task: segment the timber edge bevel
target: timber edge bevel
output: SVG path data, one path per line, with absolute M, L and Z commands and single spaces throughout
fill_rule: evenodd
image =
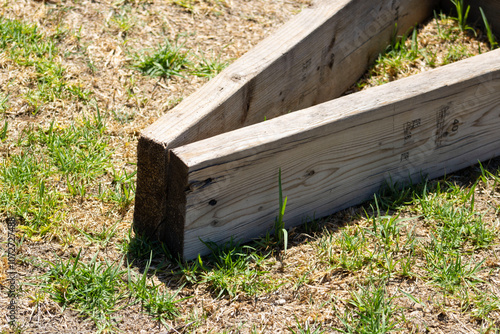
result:
M 138 146 L 137 179 L 134 219 L 134 232 L 147 237 L 163 241 L 168 240 L 172 231 L 179 232 L 183 227 L 173 226 L 168 222 L 170 201 L 168 197 L 169 163 L 169 150 L 173 148 L 256 123 L 333 99 L 339 96 L 359 78 L 378 55 L 386 47 L 394 33 L 401 34 L 430 15 L 438 0 L 385 0 L 375 3 L 363 0 L 323 0 L 304 10 L 198 90 L 142 132 Z M 393 31 L 397 23 L 398 32 Z

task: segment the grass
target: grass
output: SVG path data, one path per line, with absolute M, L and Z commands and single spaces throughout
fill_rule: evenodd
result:
M 457 13 L 457 17 L 453 18 L 457 21 L 459 28 L 461 32 L 465 32 L 466 30 L 470 30 L 474 31 L 474 29 L 469 26 L 468 26 L 467 22 L 470 9 L 470 7 L 468 4 L 466 8 L 464 5 L 464 1 L 462 0 L 450 0 L 455 7 Z
M 115 264 L 101 261 L 97 261 L 97 252 L 88 263 L 80 261 L 81 250 L 75 259 L 50 263 L 50 268 L 43 278 L 45 282 L 45 291 L 48 292 L 52 299 L 61 305 L 64 309 L 68 307 L 72 307 L 82 315 L 90 317 L 95 323 L 100 332 L 108 328 L 113 327 L 113 321 L 112 314 L 116 312 L 120 307 L 125 307 L 124 301 L 126 296 L 123 288 L 125 285 L 123 278 L 125 271 L 121 269 L 119 264 Z
M 125 13 L 121 13 L 110 18 L 110 25 L 114 27 L 118 30 L 123 34 L 125 34 L 135 26 L 135 24 L 134 19 Z
M 485 284 L 484 277 L 486 270 L 485 259 L 478 261 L 474 255 L 493 248 L 499 228 L 486 223 L 475 209 L 475 195 L 478 187 L 495 179 L 481 167 L 481 177 L 467 189 L 448 181 L 427 182 L 417 187 L 411 185 L 394 194 L 392 207 L 398 207 L 397 211 L 390 215 L 380 213 L 378 196 L 375 196 L 370 213 L 366 212 L 362 224 L 343 227 L 337 233 L 325 232 L 317 241 L 317 254 L 333 269 L 339 268 L 354 275 L 358 272 L 369 278 L 370 283 L 359 288 L 358 292 L 351 294 L 351 299 L 343 313 L 339 312 L 338 316 L 343 325 L 337 329 L 345 333 L 382 333 L 391 332 L 404 323 L 402 318 L 396 315 L 396 307 L 390 302 L 399 295 L 392 295 L 389 300 L 380 301 L 386 296 L 387 280 L 396 277 L 412 279 L 417 277 L 436 287 L 444 297 L 460 299 L 464 294 L 469 296 L 462 302 L 467 303 L 471 297 L 479 301 L 472 308 L 474 314 L 488 314 L 489 310 L 497 307 L 495 300 L 488 300 L 488 306 L 480 306 L 485 297 L 477 286 Z M 428 231 L 429 239 L 417 239 L 410 225 L 415 222 L 415 218 L 400 218 L 401 212 L 412 212 Z M 401 202 L 400 195 L 405 194 L 405 205 L 394 205 Z
M 281 178 L 281 169 L 279 169 L 278 185 L 279 191 L 279 209 L 278 216 L 276 219 L 274 227 L 274 234 L 277 241 L 278 246 L 283 245 L 284 254 L 286 255 L 286 251 L 288 247 L 288 233 L 285 228 L 285 224 L 283 219 L 286 209 L 287 197 L 283 198 Z
M 136 172 L 129 173 L 125 170 L 116 170 L 109 160 L 113 152 L 109 147 L 109 138 L 105 135 L 106 127 L 100 113 L 98 112 L 91 117 L 84 117 L 68 125 L 60 125 L 52 121 L 47 128 L 33 126 L 25 129 L 14 145 L 15 150 L 10 156 L 1 158 L 3 167 L 0 171 L 0 186 L 11 190 L 0 194 L 2 212 L 22 218 L 20 228 L 30 236 L 49 234 L 57 230 L 57 225 L 65 218 L 66 204 L 72 197 L 81 202 L 87 199 L 95 199 L 115 204 L 118 210 L 123 211 L 131 205 L 134 197 Z M 111 176 L 109 183 L 101 183 L 107 176 Z
M 35 74 L 32 80 L 36 88 L 28 90 L 24 97 L 30 107 L 32 115 L 38 113 L 44 104 L 66 97 L 70 97 L 85 101 L 89 99 L 91 92 L 84 89 L 78 84 L 68 83 L 65 79 L 65 68 L 61 65 L 57 59 L 58 50 L 57 47 L 57 38 L 64 32 L 58 31 L 53 37 L 48 37 L 39 32 L 37 25 L 29 24 L 15 20 L 10 20 L 0 16 L 0 48 L 10 60 L 17 65 L 32 68 Z
M 348 302 L 348 307 L 343 315 L 339 316 L 340 320 L 345 327 L 337 329 L 340 333 L 359 334 L 380 334 L 393 332 L 398 330 L 397 327 L 398 322 L 392 317 L 396 310 L 392 302 L 393 297 L 387 295 L 387 291 L 383 285 L 378 286 L 371 284 L 365 287 L 361 286 L 358 291 L 351 292 L 351 298 Z
M 279 283 L 267 282 L 266 271 L 260 269 L 267 260 L 269 253 L 262 255 L 254 248 L 250 246 L 241 246 L 231 241 L 224 245 L 217 245 L 213 243 L 205 243 L 212 251 L 212 255 L 210 259 L 204 262 L 200 257 L 196 260 L 190 263 L 179 263 L 181 268 L 183 279 L 190 284 L 206 283 L 208 287 L 214 294 L 218 298 L 225 295 L 234 298 L 241 294 L 252 296 L 257 295 L 274 290 Z
M 229 65 L 229 61 L 225 61 L 221 60 L 221 55 L 216 56 L 214 55 L 207 57 L 205 53 L 201 52 L 200 56 L 197 56 L 198 64 L 191 69 L 191 74 L 199 77 L 203 77 L 212 78 L 222 71 L 226 67 Z
M 58 332 L 62 327 L 49 328 L 56 313 L 62 313 L 64 326 L 82 332 L 159 331 L 186 333 L 282 332 L 299 333 L 363 333 L 418 332 L 426 329 L 452 332 L 463 325 L 489 333 L 500 331 L 500 302 L 498 296 L 499 201 L 500 168 L 486 163 L 469 169 L 467 178 L 460 174 L 403 186 L 390 182 L 369 202 L 322 220 L 311 219 L 305 227 L 285 230 L 287 200 L 281 185 L 281 170 L 278 174 L 278 209 L 274 228 L 257 242 L 242 245 L 232 241 L 222 246 L 206 242 L 213 255 L 186 262 L 175 259 L 162 244 L 135 235 L 131 227 L 136 177 L 135 169 L 137 133 L 184 97 L 177 80 L 185 86 L 213 77 L 228 64 L 233 41 L 222 41 L 224 56 L 199 41 L 194 33 L 183 43 L 162 40 L 176 20 L 147 0 L 122 0 L 108 8 L 109 15 L 101 33 L 107 36 L 104 53 L 99 54 L 88 25 L 78 22 L 67 26 L 60 18 L 72 12 L 72 20 L 85 13 L 77 0 L 71 5 L 79 10 L 40 4 L 41 22 L 0 17 L 0 70 L 18 75 L 0 88 L 0 215 L 19 217 L 17 267 L 23 274 L 22 302 L 27 311 L 20 315 L 19 330 Z M 397 36 L 359 87 L 382 83 L 471 56 L 498 46 L 483 11 L 486 30 L 484 42 L 467 44 L 475 36 L 467 24 L 467 8 L 457 1 L 461 11 L 453 18 L 435 13 L 432 34 L 419 27 Z M 225 2 L 203 1 L 178 1 L 168 7 L 184 20 L 226 15 Z M 141 53 L 137 36 L 157 36 L 147 42 L 156 47 Z M 158 78 L 164 78 L 165 87 L 157 88 Z M 154 17 L 154 26 L 141 20 Z M 99 90 L 109 82 L 109 91 Z M 120 62 L 119 47 L 125 55 Z M 2 241 L 1 257 L 6 256 Z M 442 51 L 431 47 L 440 44 Z
M 0 180 L 3 189 L 9 189 L 9 192 L 3 192 L 0 196 L 0 202 L 2 206 L 2 211 L 23 218 L 21 229 L 24 230 L 30 237 L 34 234 L 46 234 L 50 229 L 52 224 L 56 224 L 63 219 L 63 195 L 55 190 L 47 181 L 48 177 L 52 173 L 44 168 L 48 164 L 47 160 L 34 157 L 31 153 L 25 153 L 23 152 L 2 161 L 3 165 L 0 175 Z
M 149 54 L 136 56 L 137 59 L 134 65 L 140 72 L 153 77 L 160 77 L 169 78 L 172 76 L 182 76 L 181 72 L 188 68 L 189 62 L 186 52 L 182 51 L 182 46 L 178 46 L 177 42 L 173 45 L 167 40 L 164 45 Z
M 137 302 L 141 303 L 141 308 L 149 315 L 153 317 L 157 321 L 164 324 L 166 319 L 173 319 L 179 315 L 179 310 L 175 304 L 183 300 L 181 299 L 176 299 L 180 289 L 173 293 L 169 293 L 162 285 L 154 283 L 148 284 L 148 278 L 151 261 L 151 257 L 145 268 L 142 275 L 136 275 L 130 269 L 128 272 L 128 287 Z
M 366 231 L 356 228 L 348 228 L 341 231 L 340 234 L 331 234 L 327 230 L 317 244 L 318 248 L 318 256 L 335 268 L 338 267 L 348 271 L 356 271 L 362 268 L 372 260 L 374 256 L 373 251 L 367 248 L 367 244 L 368 240 L 365 236 Z
M 221 15 L 224 8 L 229 6 L 225 0 L 169 0 L 174 4 L 182 8 L 188 12 L 192 14 L 200 15 L 203 12 L 213 13 L 216 15 Z
M 487 36 L 491 49 L 495 49 L 498 48 L 498 43 L 496 39 L 496 38 L 492 32 L 491 26 L 490 25 L 482 8 L 480 6 L 481 17 L 482 15 L 483 22 L 485 26 L 487 34 Z
M 321 328 L 310 324 L 307 320 L 305 324 L 301 324 L 298 322 L 296 316 L 295 318 L 296 322 L 297 320 L 296 329 L 289 327 L 289 331 L 293 334 L 321 334 L 325 332 L 325 330 L 321 330 Z
M 187 74 L 211 79 L 229 65 L 229 61 L 222 61 L 220 56 L 207 57 L 203 51 L 198 55 L 183 49 L 183 45 L 178 45 L 178 39 L 173 43 L 167 40 L 164 45 L 148 53 L 138 54 L 134 55 L 136 59 L 133 66 L 143 74 L 154 77 L 160 77 L 166 79 L 176 76 L 183 77 Z
M 117 231 L 117 226 L 120 221 L 117 221 L 113 226 L 109 227 L 102 226 L 101 231 L 90 231 L 88 232 L 75 226 L 75 229 L 83 235 L 87 239 L 90 244 L 98 244 L 102 248 L 106 248 L 111 240 L 115 235 Z
M 490 246 L 494 238 L 494 233 L 488 229 L 484 222 L 483 218 L 474 210 L 475 198 L 475 185 L 466 191 L 453 184 L 446 184 L 447 190 L 439 197 L 425 195 L 419 200 L 421 213 L 437 222 L 437 227 L 434 231 L 441 242 L 444 242 L 452 248 L 466 247 L 467 246 L 477 249 Z M 438 185 L 437 193 L 442 191 L 440 186 Z
M 415 27 L 400 36 L 394 35 L 391 43 L 387 48 L 385 53 L 380 54 L 374 65 L 367 73 L 351 90 L 355 91 L 389 82 L 426 70 L 445 65 L 485 52 L 494 47 L 494 37 L 491 33 L 489 45 L 481 41 L 473 48 L 471 43 L 464 43 L 475 37 L 476 31 L 467 24 L 469 10 L 463 6 L 463 0 L 455 0 L 454 4 L 457 12 L 457 17 L 450 17 L 442 13 L 434 12 L 434 24 L 432 28 L 423 28 Z M 397 24 L 393 30 L 397 31 Z
M 99 332 L 113 330 L 115 329 L 117 319 L 113 316 L 119 310 L 139 303 L 143 311 L 154 318 L 157 322 L 163 323 L 167 319 L 175 318 L 180 312 L 175 304 L 183 300 L 176 297 L 179 291 L 170 293 L 160 284 L 155 283 L 149 279 L 151 258 L 146 264 L 142 275 L 138 275 L 130 269 L 122 269 L 120 263 L 110 263 L 98 259 L 98 252 L 87 262 L 81 261 L 81 249 L 75 258 L 64 261 L 49 262 L 50 268 L 43 276 L 43 291 L 64 308 L 72 308 L 83 316 L 91 318 L 94 322 Z
M 431 249 L 427 249 L 426 258 L 428 274 L 431 281 L 438 286 L 443 289 L 444 292 L 452 293 L 461 288 L 475 284 L 481 281 L 476 275 L 481 269 L 482 261 L 478 263 L 467 262 L 463 263 L 462 256 L 458 253 L 449 253 L 449 249 L 437 247 Z
M 0 93 L 0 112 L 5 112 L 8 108 L 8 95 L 7 95 Z

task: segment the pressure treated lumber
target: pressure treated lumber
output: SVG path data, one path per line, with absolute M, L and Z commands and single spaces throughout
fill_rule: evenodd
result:
M 233 237 L 239 240 L 249 240 L 270 230 L 278 211 L 278 169 L 282 171 L 283 194 L 288 197 L 285 218 L 286 228 L 304 223 L 306 217 L 321 217 L 367 200 L 390 178 L 393 182 L 411 179 L 418 182 L 421 175 L 437 177 L 500 154 L 500 49 L 431 71 L 347 96 L 264 122 L 176 148 L 171 151 L 171 178 L 178 186 L 169 188 L 172 212 L 166 225 L 177 233 L 173 250 L 189 259 L 208 252 L 201 240 L 223 243 Z
M 170 236 L 180 234 L 176 227 L 165 225 L 166 219 L 177 210 L 170 207 L 168 195 L 169 165 L 169 149 L 236 129 L 326 101 L 339 96 L 363 74 L 368 66 L 390 41 L 396 22 L 399 35 L 430 15 L 438 0 L 382 0 L 378 1 L 354 0 L 322 0 L 311 8 L 307 8 L 272 35 L 231 65 L 218 76 L 142 132 L 138 145 L 137 184 L 134 218 L 134 229 L 140 234 L 171 243 L 179 243 Z

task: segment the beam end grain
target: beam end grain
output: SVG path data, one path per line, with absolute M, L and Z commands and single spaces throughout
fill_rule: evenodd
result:
M 167 179 L 168 184 L 167 193 L 167 208 L 165 219 L 160 229 L 159 234 L 160 240 L 164 242 L 173 254 L 182 254 L 184 251 L 184 239 L 185 227 L 184 223 L 186 215 L 186 193 L 188 190 L 188 168 L 185 163 L 170 152 L 169 157 L 169 169 Z
M 141 136 L 138 141 L 137 176 L 137 181 L 135 199 L 135 205 L 133 222 L 133 226 L 135 233 L 149 239 L 158 240 L 160 239 L 159 233 L 160 227 L 164 219 L 167 205 L 167 198 L 168 152 L 166 145 L 156 142 L 145 136 Z

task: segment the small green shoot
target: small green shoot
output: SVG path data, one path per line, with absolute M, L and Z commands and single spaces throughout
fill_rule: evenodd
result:
M 457 20 L 459 28 L 461 32 L 466 32 L 464 31 L 469 30 L 473 31 L 475 30 L 471 27 L 467 25 L 467 21 L 470 9 L 470 8 L 469 4 L 466 9 L 464 6 L 464 1 L 462 0 L 451 0 L 451 1 L 455 7 L 457 13 L 457 17 L 455 19 Z
M 7 139 L 8 123 L 6 119 L 3 126 L 0 130 L 0 141 L 3 142 Z
M 134 27 L 135 23 L 134 19 L 128 16 L 128 15 L 123 14 L 121 15 L 114 15 L 114 16 L 110 18 L 110 20 L 113 26 L 117 28 L 120 32 L 124 34 L 128 32 L 132 27 Z
M 284 252 L 286 256 L 286 251 L 288 247 L 288 233 L 285 228 L 285 224 L 283 219 L 285 212 L 287 201 L 287 197 L 283 200 L 282 186 L 281 177 L 281 167 L 279 170 L 279 211 L 278 216 L 275 222 L 274 227 L 275 236 L 277 240 L 278 245 L 284 244 L 283 245 Z
M 8 108 L 8 99 L 9 95 L 7 94 L 5 95 L 0 92 L 0 112 L 3 112 L 7 110 Z
M 309 322 L 310 321 L 306 321 L 305 324 L 301 324 L 298 320 L 296 316 L 294 316 L 296 324 L 296 329 L 289 327 L 288 328 L 289 331 L 293 334 L 321 334 L 326 332 L 326 330 L 322 330 L 320 327 L 316 326 L 312 326 Z
M 490 46 L 492 50 L 498 48 L 499 45 L 496 39 L 496 38 L 492 32 L 491 26 L 490 25 L 482 8 L 480 6 L 479 9 L 481 13 L 483 21 L 484 24 L 487 32 L 487 36 Z
M 110 227 L 107 227 L 103 225 L 100 232 L 87 232 L 74 226 L 74 228 L 82 234 L 91 243 L 95 243 L 99 244 L 103 248 L 105 248 L 113 237 L 115 236 L 119 221 L 118 221 Z
M 435 21 L 437 28 L 439 37 L 440 36 L 442 36 L 442 32 L 441 28 L 437 14 L 435 10 L 433 10 L 434 17 L 434 21 Z

